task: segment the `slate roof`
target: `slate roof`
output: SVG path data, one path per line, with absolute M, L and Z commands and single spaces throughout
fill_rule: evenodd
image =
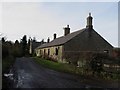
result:
M 74 37 L 86 30 L 86 28 L 79 30 L 75 32 L 68 34 L 68 35 L 57 38 L 48 43 L 43 44 L 40 46 L 36 48 L 43 48 L 52 46 L 61 45 L 67 42 L 73 38 Z
M 42 44 L 42 42 L 32 42 L 32 48 L 33 50 Z

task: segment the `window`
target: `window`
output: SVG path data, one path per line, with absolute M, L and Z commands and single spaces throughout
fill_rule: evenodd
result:
M 48 49 L 48 55 L 50 55 L 50 49 Z
M 40 49 L 40 53 L 41 55 L 41 51 Z
M 45 48 L 44 50 L 44 56 L 45 54 Z
M 55 55 L 58 55 L 58 48 L 55 48 Z
M 109 50 L 104 50 L 104 53 L 109 53 Z

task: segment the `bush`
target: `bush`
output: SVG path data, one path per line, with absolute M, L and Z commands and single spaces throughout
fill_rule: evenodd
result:
M 103 54 L 93 54 L 91 59 L 90 62 L 90 66 L 93 71 L 94 72 L 101 73 L 103 70 L 103 60 L 102 62 L 103 58 L 105 58 L 107 57 Z
M 2 44 L 2 58 L 6 58 L 9 54 L 8 48 L 6 44 Z

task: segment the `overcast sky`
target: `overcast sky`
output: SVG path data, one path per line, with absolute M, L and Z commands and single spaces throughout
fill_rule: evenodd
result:
M 64 27 L 68 24 L 70 25 L 71 31 L 72 32 L 79 30 L 86 27 L 86 18 L 88 17 L 88 13 L 90 12 L 92 13 L 93 21 L 93 26 L 95 30 L 96 31 L 102 36 L 111 44 L 115 47 L 119 46 L 118 45 L 118 3 L 116 2 L 2 2 L 2 22 L 0 21 L 2 24 L 1 23 L 2 28 L 1 28 L 3 35 L 7 37 L 7 40 L 10 40 L 15 41 L 16 39 L 21 40 L 19 39 L 23 37 L 23 35 L 27 35 L 28 39 L 30 37 L 36 37 L 37 40 L 40 41 L 43 39 L 46 41 L 46 40 L 49 36 L 51 41 L 53 38 L 53 34 L 56 33 L 57 35 L 57 37 L 64 35 L 63 28 Z

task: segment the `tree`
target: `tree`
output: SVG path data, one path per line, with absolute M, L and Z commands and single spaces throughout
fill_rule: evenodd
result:
M 27 49 L 27 37 L 28 36 L 24 35 L 21 42 L 22 48 L 22 53 L 24 57 L 26 55 L 28 50 Z
M 19 45 L 19 41 L 17 39 L 15 42 L 15 45 Z
M 9 56 L 8 46 L 7 46 L 5 42 L 3 43 L 2 44 L 2 58 L 7 58 L 5 57 Z
M 6 38 L 2 37 L 2 43 L 5 43 L 5 39 Z
M 14 57 L 18 57 L 22 56 L 22 53 L 20 44 L 18 40 L 16 40 L 14 44 L 13 53 Z
M 13 52 L 13 43 L 10 41 L 5 41 L 2 37 L 2 43 L 3 41 L 2 46 L 2 58 L 5 58 L 11 56 Z

